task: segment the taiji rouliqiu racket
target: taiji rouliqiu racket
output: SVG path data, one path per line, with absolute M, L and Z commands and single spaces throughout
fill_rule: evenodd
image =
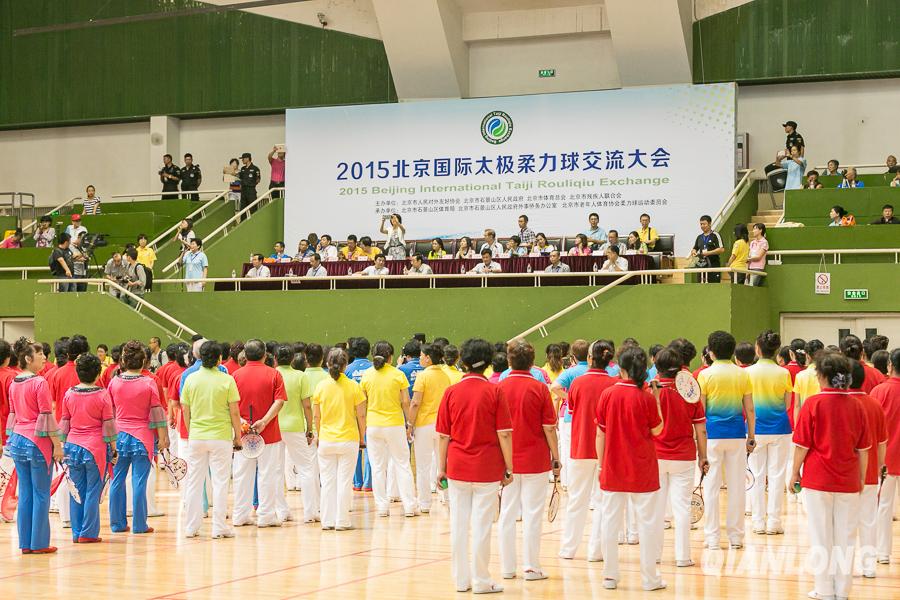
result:
M 13 473 L 15 473 L 15 468 L 13 459 L 5 454 L 4 453 L 1 460 L 0 458 L 0 498 L 4 495 L 12 477 Z
M 700 385 L 690 372 L 682 370 L 677 373 L 675 377 L 675 388 L 685 401 L 692 404 L 699 402 L 701 393 Z
M 882 466 L 880 473 L 880 478 L 877 497 L 880 499 L 880 495 L 885 481 L 888 473 L 887 465 L 886 464 Z
M 499 521 L 500 513 L 501 515 L 503 489 L 505 487 L 501 485 L 498 491 L 498 498 L 496 511 L 493 520 L 495 523 Z
M 57 463 L 60 469 L 60 473 L 52 480 L 50 490 L 50 496 L 55 495 L 64 480 L 65 481 L 69 492 L 76 503 L 81 504 L 81 497 L 69 474 L 68 466 L 63 463 Z
M 107 470 L 104 479 L 104 483 L 100 498 L 100 504 L 104 503 L 108 495 L 109 490 L 112 478 L 113 478 L 113 466 L 111 462 L 107 462 Z
M 554 477 L 553 488 L 548 506 L 547 517 L 548 522 L 553 523 L 556 518 L 558 513 L 560 500 L 559 485 L 559 477 Z
M 745 483 L 746 491 L 750 491 L 754 487 L 756 483 L 756 478 L 752 471 L 748 465 L 745 476 Z M 748 452 L 747 457 L 749 460 L 750 452 Z
M 241 438 L 241 446 L 242 444 L 241 454 L 248 459 L 257 459 L 263 452 L 265 447 L 265 443 L 263 439 L 252 426 L 253 418 L 252 405 L 250 408 L 250 419 L 248 432 L 243 434 Z
M 702 494 L 702 484 L 706 473 L 702 470 L 700 481 L 692 493 L 690 503 L 690 521 L 692 525 L 698 523 L 702 518 L 704 514 L 704 502 Z
M 170 484 L 173 488 L 178 489 L 180 480 L 183 480 L 187 473 L 187 462 L 183 459 L 179 457 L 173 457 L 167 447 L 159 452 L 163 468 L 168 476 Z

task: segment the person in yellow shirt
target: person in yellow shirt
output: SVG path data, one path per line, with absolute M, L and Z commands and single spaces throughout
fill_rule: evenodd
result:
M 733 245 L 731 255 L 726 266 L 737 269 L 747 269 L 749 256 L 749 232 L 746 224 L 740 223 L 734 229 L 735 241 Z M 732 279 L 733 283 L 740 285 L 745 283 L 746 275 L 742 273 L 734 273 Z
M 460 354 L 457 346 L 448 344 L 443 347 L 443 364 L 440 366 L 449 379 L 451 385 L 458 383 L 462 378 L 464 374 L 457 366 Z
M 640 222 L 641 226 L 638 232 L 641 241 L 644 242 L 652 252 L 659 237 L 656 229 L 650 226 L 650 218 L 649 214 L 645 213 L 640 216 Z
M 152 270 L 157 258 L 154 249 L 148 246 L 148 237 L 144 234 L 139 234 L 137 241 L 137 262 Z
M 444 369 L 447 365 L 443 363 L 445 349 L 437 344 L 427 344 L 421 349 L 420 364 L 424 369 L 417 374 L 413 387 L 413 396 L 409 416 L 410 422 L 413 426 L 413 441 L 416 460 L 416 481 L 418 496 L 419 509 L 423 514 L 430 513 L 432 486 L 436 476 L 434 454 L 437 449 L 438 438 L 435 432 L 435 426 L 438 409 L 446 389 L 450 386 L 451 382 Z
M 371 238 L 368 236 L 363 236 L 359 241 L 362 257 L 372 261 L 374 261 L 376 255 L 381 253 L 381 250 L 373 244 Z
M 358 260 L 366 257 L 366 254 L 363 250 L 357 243 L 357 236 L 352 234 L 347 237 L 347 245 L 340 249 L 340 256 L 341 260 Z
M 372 366 L 363 373 L 360 385 L 367 403 L 367 432 L 366 443 L 372 470 L 372 484 L 378 516 L 388 517 L 390 500 L 387 491 L 387 480 L 389 467 L 393 469 L 406 517 L 414 517 L 416 513 L 416 503 L 410 461 L 409 447 L 411 428 L 408 424 L 409 403 L 408 382 L 404 373 L 391 364 L 394 352 L 393 346 L 385 341 L 378 341 L 373 348 Z
M 820 387 L 815 366 L 815 357 L 824 350 L 824 345 L 819 339 L 814 339 L 806 342 L 805 350 L 807 357 L 808 365 L 807 369 L 798 373 L 795 379 L 793 391 L 795 395 L 794 402 L 794 407 L 793 422 L 796 423 L 799 417 L 801 407 L 807 398 L 820 392 Z
M 358 452 L 365 448 L 366 421 L 366 401 L 358 384 L 343 374 L 348 362 L 346 353 L 341 348 L 332 348 L 329 352 L 326 361 L 329 377 L 319 382 L 312 397 L 314 421 L 319 440 L 318 455 L 321 483 L 320 506 L 322 529 L 342 531 L 352 529 L 349 512 L 352 495 L 352 479 Z
M 547 345 L 545 352 L 546 354 L 546 361 L 542 368 L 548 375 L 552 384 L 562 373 L 564 369 L 563 362 L 563 354 L 561 346 L 555 343 Z

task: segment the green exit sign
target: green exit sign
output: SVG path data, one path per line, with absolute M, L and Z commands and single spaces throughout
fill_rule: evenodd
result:
M 544 78 L 555 77 L 555 69 L 540 69 L 538 72 L 540 78 Z
M 868 289 L 845 289 L 843 296 L 844 300 L 869 300 L 869 293 Z

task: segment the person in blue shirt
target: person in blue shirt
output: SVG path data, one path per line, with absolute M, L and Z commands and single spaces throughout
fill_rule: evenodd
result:
M 857 179 L 857 171 L 855 167 L 850 167 L 845 171 L 843 180 L 838 184 L 837 188 L 841 189 L 848 188 L 860 188 L 864 187 L 864 183 Z
M 421 346 L 420 342 L 414 339 L 409 341 L 404 345 L 402 350 L 404 358 L 404 362 L 398 368 L 406 377 L 409 384 L 409 392 L 411 398 L 413 394 L 413 386 L 416 380 L 417 374 L 425 368 L 420 365 Z
M 274 248 L 275 252 L 268 257 L 278 262 L 287 262 L 291 261 L 292 257 L 285 253 L 285 245 L 283 241 L 279 241 L 275 243 Z
M 802 189 L 807 163 L 806 159 L 800 154 L 800 150 L 798 146 L 791 146 L 790 151 L 790 156 L 783 159 L 778 164 L 787 171 L 785 190 Z
M 652 381 L 656 379 L 658 375 L 657 368 L 655 364 L 655 357 L 664 347 L 659 344 L 654 344 L 650 346 L 649 353 L 649 357 L 651 362 L 651 366 L 649 367 L 648 372 L 647 381 Z
M 599 226 L 599 216 L 596 212 L 589 215 L 589 227 L 586 231 L 582 232 L 587 238 L 588 243 L 592 246 L 592 249 L 597 249 L 600 245 L 607 241 L 607 232 L 603 228 Z
M 345 375 L 357 383 L 360 383 L 363 373 L 374 365 L 368 358 L 372 346 L 367 338 L 360 337 L 348 339 L 348 353 L 351 360 L 345 370 Z M 359 455 L 354 475 L 353 491 L 372 491 L 372 483 L 371 468 L 367 453 L 364 453 L 365 457 L 364 464 L 362 458 L 363 453 Z

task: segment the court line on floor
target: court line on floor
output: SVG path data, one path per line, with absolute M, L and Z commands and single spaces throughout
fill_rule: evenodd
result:
M 328 591 L 341 587 L 370 580 L 381 577 L 394 574 L 415 568 L 449 560 L 449 555 L 442 558 L 433 559 L 404 567 L 351 580 L 292 595 L 281 598 L 281 600 L 288 600 Z

